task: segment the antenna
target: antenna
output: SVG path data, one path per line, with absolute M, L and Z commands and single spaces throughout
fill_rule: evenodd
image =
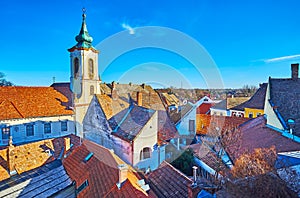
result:
M 55 83 L 56 77 L 54 77 L 56 76 L 52 77 L 53 81 L 53 83 Z

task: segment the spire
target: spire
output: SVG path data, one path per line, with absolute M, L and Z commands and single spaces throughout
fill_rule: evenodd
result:
M 75 39 L 77 42 L 77 44 L 69 50 L 70 52 L 75 50 L 76 49 L 84 49 L 86 50 L 91 49 L 96 51 L 98 51 L 94 49 L 92 45 L 93 38 L 90 36 L 87 29 L 86 20 L 85 8 L 83 8 L 82 11 L 83 11 L 82 18 L 82 23 L 81 28 L 79 33 L 75 38 Z

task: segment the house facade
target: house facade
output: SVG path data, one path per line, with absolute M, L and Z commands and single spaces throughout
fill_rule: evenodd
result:
M 63 136 L 75 133 L 74 120 L 73 111 L 61 104 L 68 101 L 66 97 L 58 92 L 52 87 L 16 87 L 0 87 L 0 145 L 7 145 L 11 135 L 14 143 L 21 143 Z

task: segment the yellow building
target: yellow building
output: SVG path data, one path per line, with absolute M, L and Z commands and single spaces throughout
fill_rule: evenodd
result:
M 266 83 L 262 83 L 264 84 L 260 84 L 260 87 L 250 99 L 234 107 L 230 108 L 230 116 L 242 117 L 251 118 L 255 118 L 259 116 L 264 114 L 264 109 L 265 99 L 267 87 L 268 84 Z

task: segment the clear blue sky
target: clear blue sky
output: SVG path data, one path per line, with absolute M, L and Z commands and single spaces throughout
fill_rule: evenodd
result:
M 178 30 L 196 39 L 208 52 L 215 62 L 221 74 L 225 87 L 241 87 L 246 84 L 255 85 L 267 81 L 268 77 L 290 77 L 290 63 L 300 62 L 300 0 L 279 1 L 263 0 L 244 1 L 236 0 L 221 1 L 217 0 L 196 0 L 176 1 L 166 0 L 162 1 L 150 0 L 131 1 L 101 0 L 53 0 L 49 1 L 31 0 L 7 0 L 1 2 L 1 26 L 0 37 L 2 46 L 1 51 L 0 70 L 6 74 L 6 78 L 18 85 L 26 85 L 47 86 L 52 83 L 52 77 L 55 76 L 57 82 L 67 82 L 70 76 L 69 55 L 67 49 L 75 45 L 74 37 L 78 34 L 81 24 L 81 8 L 86 6 L 87 22 L 89 33 L 94 39 L 94 46 L 110 36 L 124 30 L 124 24 L 134 28 L 146 26 L 162 26 Z M 165 85 L 182 86 L 177 78 L 172 77 L 172 72 L 179 72 L 194 87 L 203 87 L 203 82 L 195 73 L 192 65 L 171 53 L 163 50 L 142 49 L 126 53 L 109 66 L 98 66 L 108 68 L 101 75 L 102 81 L 109 82 L 120 79 L 126 82 L 141 83 L 148 71 L 160 73 L 158 69 L 161 68 L 163 76 L 156 76 L 156 78 L 164 78 L 167 80 L 162 82 L 154 77 L 152 82 Z M 157 62 L 156 68 L 151 68 L 150 62 Z M 132 75 L 125 76 L 130 70 Z

